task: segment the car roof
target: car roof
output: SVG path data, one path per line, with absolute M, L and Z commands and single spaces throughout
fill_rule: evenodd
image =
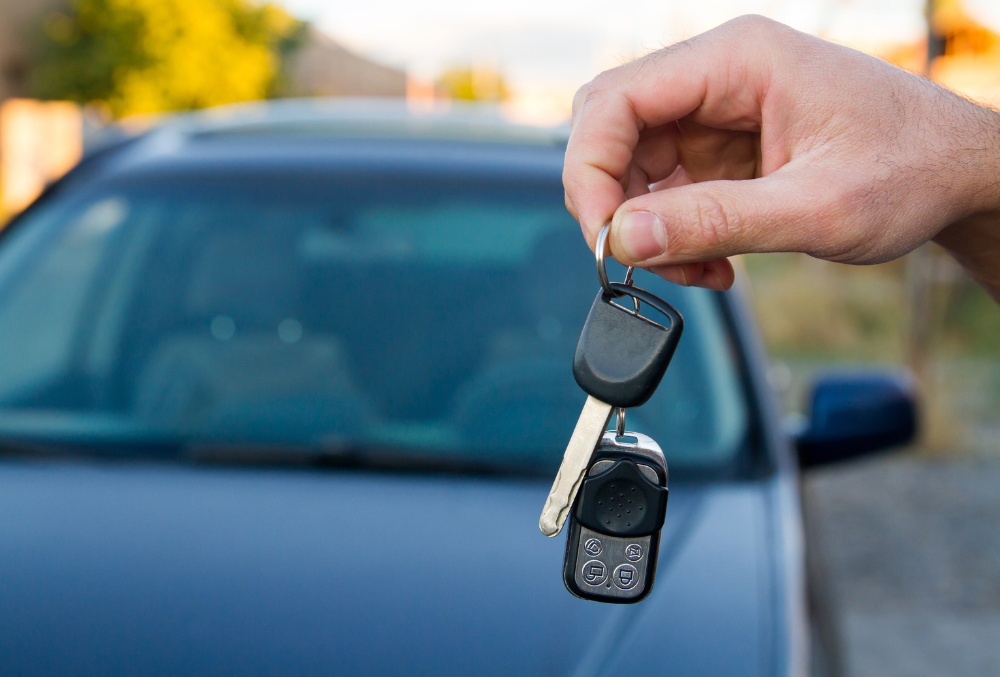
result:
M 511 121 L 500 105 L 471 102 L 449 102 L 417 104 L 396 98 L 338 98 L 286 99 L 221 106 L 177 117 L 167 123 L 198 137 L 251 137 L 255 136 L 288 137 L 302 136 L 336 138 L 395 138 L 559 146 L 565 145 L 569 130 L 567 125 L 548 127 L 521 124 Z
M 300 167 L 339 164 L 349 167 L 405 166 L 430 170 L 446 168 L 498 172 L 559 174 L 568 134 L 568 126 L 542 127 L 510 122 L 498 106 L 469 103 L 451 103 L 419 108 L 400 99 L 331 98 L 278 100 L 225 106 L 161 118 L 138 138 L 129 139 L 118 130 L 118 139 L 124 145 L 102 169 L 105 177 L 174 169 L 221 170 L 227 168 L 271 170 L 276 167 Z

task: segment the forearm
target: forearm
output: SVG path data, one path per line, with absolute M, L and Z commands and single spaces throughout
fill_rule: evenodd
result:
M 967 164 L 959 170 L 973 173 L 978 179 L 963 198 L 968 208 L 964 217 L 944 229 L 933 239 L 947 251 L 1000 303 L 1000 113 L 983 107 L 977 107 L 965 148 Z

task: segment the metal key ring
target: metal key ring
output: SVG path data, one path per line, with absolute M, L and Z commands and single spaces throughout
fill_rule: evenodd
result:
M 605 292 L 615 298 L 619 298 L 625 294 L 613 289 L 607 275 L 605 263 L 605 254 L 607 246 L 607 241 L 610 233 L 611 223 L 607 222 L 601 229 L 596 242 L 595 251 L 597 271 L 600 283 Z M 631 276 L 629 272 L 627 279 Z
M 621 298 L 624 294 L 612 288 L 611 284 L 607 276 L 605 261 L 605 253 L 607 246 L 607 240 L 610 233 L 611 223 L 609 222 L 604 225 L 599 233 L 595 248 L 595 252 L 598 276 L 602 287 L 606 293 L 615 298 Z M 632 285 L 632 277 L 635 266 L 628 266 L 626 273 L 624 284 L 630 286 Z M 640 309 L 640 303 L 637 298 L 633 298 L 635 312 L 638 313 Z

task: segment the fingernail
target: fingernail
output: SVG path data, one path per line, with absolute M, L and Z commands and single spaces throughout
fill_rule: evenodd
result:
M 666 232 L 658 216 L 651 212 L 645 211 L 633 211 L 625 214 L 622 220 L 618 235 L 619 242 L 630 260 L 637 263 L 664 253 L 666 245 Z

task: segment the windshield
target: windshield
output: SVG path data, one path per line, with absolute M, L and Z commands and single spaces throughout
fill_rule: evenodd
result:
M 313 452 L 333 458 L 384 458 L 550 472 L 557 466 L 585 399 L 570 370 L 575 344 L 598 287 L 593 258 L 564 207 L 561 185 L 503 176 L 464 177 L 400 172 L 273 171 L 134 177 L 40 206 L 1 241 L 0 272 L 0 440 L 87 444 L 128 450 L 156 444 L 177 449 L 263 449 Z M 639 270 L 635 281 L 675 305 L 686 318 L 683 339 L 659 390 L 645 406 L 628 412 L 628 426 L 659 441 L 672 467 L 717 467 L 731 462 L 746 437 L 748 416 L 720 309 L 712 291 L 679 288 Z M 621 280 L 625 271 L 612 263 L 608 275 Z

